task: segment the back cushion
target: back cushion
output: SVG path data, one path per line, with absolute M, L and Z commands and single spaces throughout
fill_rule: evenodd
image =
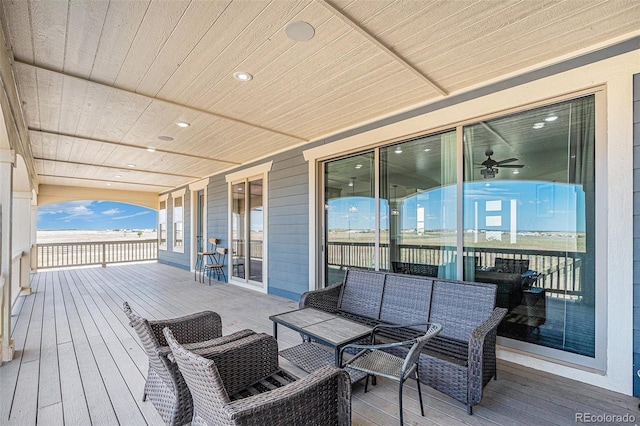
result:
M 428 321 L 433 280 L 429 279 L 423 279 L 410 277 L 406 275 L 401 275 L 389 274 L 386 280 L 382 302 L 382 306 L 380 315 L 380 319 L 387 322 L 406 324 L 424 322 Z
M 469 340 L 472 330 L 489 317 L 495 307 L 497 285 L 493 284 L 478 284 L 449 281 L 434 281 L 430 317 L 430 321 L 439 323 L 444 327 L 440 335 L 465 341 Z
M 339 303 L 339 307 L 342 311 L 370 318 L 377 319 L 379 315 L 385 279 L 385 274 L 380 272 L 349 269 L 346 274 Z

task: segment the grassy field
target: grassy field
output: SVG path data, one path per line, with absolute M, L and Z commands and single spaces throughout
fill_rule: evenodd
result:
M 464 245 L 468 247 L 523 250 L 545 250 L 558 251 L 585 252 L 585 238 L 584 233 L 550 232 L 532 232 L 516 234 L 516 244 L 511 244 L 509 232 L 503 232 L 499 234 L 499 238 L 488 238 L 484 232 L 479 232 L 477 236 L 477 242 L 474 242 L 475 233 L 466 232 L 464 238 Z M 456 232 L 426 231 L 422 235 L 415 232 L 403 232 L 401 235 L 402 241 L 398 244 L 413 245 L 440 246 L 456 246 Z M 357 231 L 337 230 L 329 232 L 328 241 L 338 243 L 367 243 L 374 244 L 376 234 L 372 231 Z M 382 230 L 380 240 L 382 244 L 388 244 L 389 240 L 388 232 Z

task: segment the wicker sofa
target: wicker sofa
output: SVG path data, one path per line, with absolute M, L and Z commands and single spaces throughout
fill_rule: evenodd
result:
M 508 311 L 503 308 L 496 308 L 496 285 L 448 280 L 419 276 L 351 269 L 346 272 L 344 281 L 326 288 L 304 293 L 299 302 L 300 308 L 310 307 L 338 314 L 364 324 L 373 325 L 383 323 L 399 324 L 426 321 L 440 323 L 444 327 L 440 335 L 430 340 L 424 348 L 420 357 L 420 381 L 425 384 L 454 398 L 466 405 L 468 414 L 472 414 L 472 407 L 480 403 L 484 386 L 496 375 L 496 329 Z M 397 335 L 389 338 L 403 339 L 402 331 L 396 331 Z

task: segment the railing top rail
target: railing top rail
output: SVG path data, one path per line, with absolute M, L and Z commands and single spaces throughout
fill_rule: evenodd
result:
M 92 245 L 111 244 L 134 243 L 153 243 L 157 242 L 157 239 L 145 239 L 143 240 L 121 240 L 99 241 L 75 242 L 50 243 L 38 243 L 37 245 L 41 247 L 44 246 L 61 246 L 84 245 Z
M 512 254 L 534 256 L 553 256 L 557 257 L 578 255 L 585 254 L 581 252 L 549 250 L 534 249 L 536 250 L 499 248 L 471 247 L 465 247 L 464 249 L 466 253 L 473 251 L 480 253 L 495 253 Z M 455 251 L 457 246 L 443 245 L 431 245 L 409 244 L 399 244 L 398 248 L 405 248 L 427 250 L 442 250 Z M 334 241 L 326 243 L 330 246 L 332 245 L 337 246 L 374 247 L 373 243 L 365 242 L 341 242 Z M 389 243 L 381 243 L 379 247 L 388 247 Z

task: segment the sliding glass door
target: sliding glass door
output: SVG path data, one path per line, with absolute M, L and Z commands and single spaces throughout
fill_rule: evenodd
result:
M 521 343 L 562 351 L 562 355 L 544 350 L 539 353 L 593 366 L 597 354 L 595 209 L 596 93 L 503 116 L 459 125 L 452 130 L 393 143 L 342 158 L 323 162 L 325 285 L 341 281 L 347 268 L 362 268 L 414 275 L 492 283 L 497 285 L 497 306 L 507 308 L 508 314 L 499 329 L 499 336 L 511 339 L 513 347 L 531 349 Z
M 254 178 L 232 183 L 231 187 L 232 203 L 232 221 L 231 225 L 232 235 L 232 246 L 230 251 L 231 267 L 231 276 L 238 281 L 244 282 L 263 283 L 264 221 L 263 196 L 263 178 Z

